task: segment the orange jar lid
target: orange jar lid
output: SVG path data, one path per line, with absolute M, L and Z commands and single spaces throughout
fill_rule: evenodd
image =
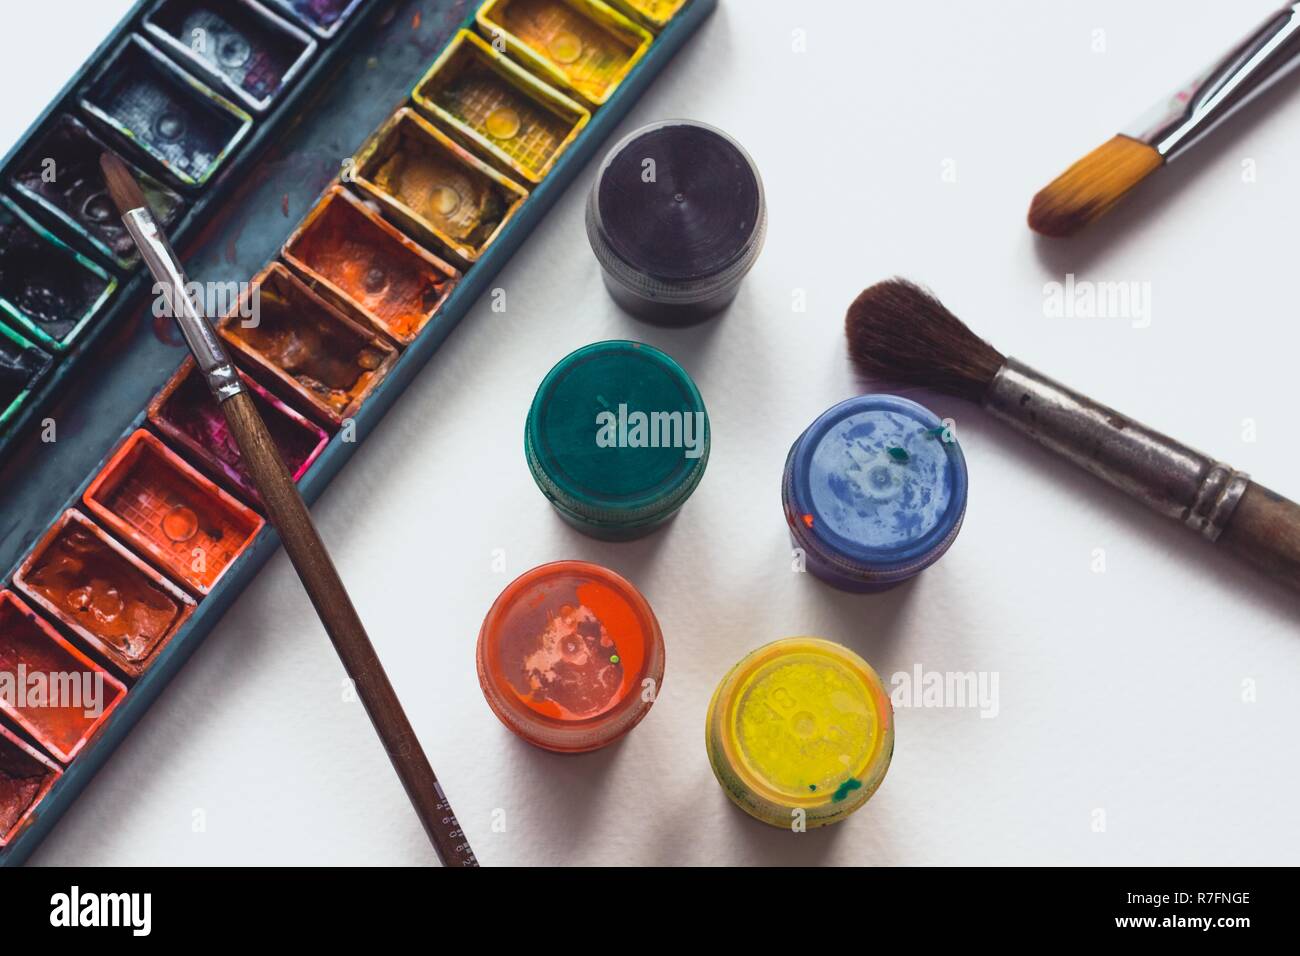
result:
M 647 601 L 630 582 L 606 568 L 582 561 L 560 561 L 536 567 L 517 578 L 502 592 L 486 615 L 477 644 L 477 671 L 488 706 L 507 727 L 529 743 L 557 752 L 583 752 L 605 746 L 629 731 L 646 715 L 660 689 L 664 671 L 664 646 L 660 627 Z

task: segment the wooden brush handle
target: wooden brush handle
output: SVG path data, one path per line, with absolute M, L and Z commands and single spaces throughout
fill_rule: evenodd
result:
M 478 866 L 474 856 L 438 784 L 437 780 L 292 479 L 247 392 L 239 392 L 221 405 L 240 450 L 244 466 L 253 478 L 271 522 L 280 535 L 282 542 L 374 725 L 442 863 L 451 866 Z
M 1282 581 L 1296 591 L 1300 591 L 1300 505 L 1252 481 L 1247 487 L 1219 539 L 1219 543 L 1250 564 Z

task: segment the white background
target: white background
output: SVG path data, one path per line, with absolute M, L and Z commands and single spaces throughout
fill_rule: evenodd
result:
M 1295 216 L 1300 197 L 1300 95 L 1286 89 L 1154 181 L 1132 202 L 1075 243 L 1036 242 L 1023 221 L 1031 195 L 1054 175 L 1230 47 L 1273 8 L 1272 2 L 844 2 L 726 1 L 636 108 L 620 133 L 661 117 L 689 116 L 728 129 L 757 159 L 771 204 L 768 246 L 729 315 L 691 331 L 656 330 L 624 317 L 606 297 L 581 224 L 588 168 L 501 275 L 508 312 L 477 306 L 324 496 L 314 513 L 436 769 L 484 864 L 645 864 L 1296 863 L 1300 654 L 1296 599 L 951 399 L 931 403 L 956 419 L 972 477 L 967 523 L 950 554 L 911 585 L 880 596 L 845 596 L 791 570 L 778 486 L 787 446 L 820 411 L 857 391 L 843 345 L 843 311 L 863 286 L 897 272 L 924 281 L 995 345 L 1297 497 Z M 433 856 L 359 704 L 343 700 L 343 673 L 283 554 L 275 557 L 33 857 L 42 864 L 430 864 Z M 793 634 L 817 634 L 853 647 L 884 675 L 924 668 L 998 672 L 1000 714 L 987 720 L 973 710 L 899 710 L 895 761 L 879 793 L 847 823 L 801 835 L 766 828 L 733 809 L 713 780 L 702 744 L 708 695 L 729 666 L 758 645 Z M 601 545 L 566 529 L 533 486 L 522 455 L 522 422 L 535 386 L 554 362 L 579 345 L 616 336 L 644 339 L 675 355 L 696 379 L 711 413 L 715 445 L 703 484 L 669 530 L 635 544 Z M 474 677 L 474 643 L 484 612 L 513 575 L 559 557 L 603 561 L 640 586 L 660 617 L 668 646 L 664 690 L 647 719 L 620 745 L 581 757 L 546 754 L 513 738 L 488 711 Z M 0 59 L 0 141 L 12 143 L 129 5 L 123 0 L 7 5 Z M 1152 320 L 1047 318 L 1043 285 L 1070 272 L 1085 280 L 1150 282 Z M 491 570 L 493 549 L 504 549 L 506 573 Z

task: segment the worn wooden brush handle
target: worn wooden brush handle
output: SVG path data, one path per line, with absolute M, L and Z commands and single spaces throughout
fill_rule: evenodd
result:
M 1247 487 L 1219 539 L 1219 543 L 1253 566 L 1277 578 L 1295 590 L 1300 592 L 1300 505 L 1252 481 Z
M 359 617 L 318 534 L 303 501 L 248 393 L 241 392 L 223 402 L 222 407 L 240 450 L 244 466 L 252 476 L 270 520 L 279 533 L 285 549 L 339 655 L 429 837 L 444 865 L 477 866 L 475 858 L 438 784 L 431 767 L 378 658 Z

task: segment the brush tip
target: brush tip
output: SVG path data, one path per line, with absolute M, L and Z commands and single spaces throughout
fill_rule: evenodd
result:
M 104 175 L 108 191 L 120 214 L 124 216 L 131 210 L 142 208 L 149 209 L 147 201 L 135 177 L 125 163 L 115 155 L 109 152 L 103 152 L 100 158 L 100 165 Z
M 1028 215 L 1028 225 L 1036 232 L 1047 237 L 1067 237 L 1076 233 L 1106 213 L 1127 193 L 1164 164 L 1164 159 L 1154 147 L 1124 135 L 1117 135 L 1076 162 L 1034 197 Z

